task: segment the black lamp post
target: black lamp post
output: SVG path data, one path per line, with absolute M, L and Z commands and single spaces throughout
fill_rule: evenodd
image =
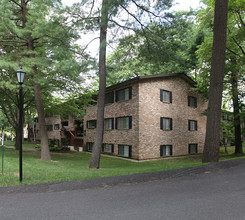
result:
M 20 85 L 19 90 L 19 145 L 19 179 L 21 183 L 22 181 L 22 143 L 23 125 L 23 100 L 22 89 L 22 85 L 24 82 L 25 74 L 26 74 L 24 70 L 23 71 L 22 66 L 20 66 L 20 69 L 15 73 L 17 73 L 17 77 L 19 85 Z

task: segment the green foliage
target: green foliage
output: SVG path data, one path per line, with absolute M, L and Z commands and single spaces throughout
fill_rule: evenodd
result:
M 61 141 L 61 145 L 64 146 L 68 146 L 69 144 L 69 139 L 67 138 L 62 138 Z
M 70 148 L 66 146 L 60 146 L 54 145 L 51 147 L 49 147 L 50 151 L 53 152 L 65 152 L 70 151 Z
M 56 145 L 57 140 L 56 139 L 52 139 L 50 140 L 49 141 L 49 150 L 52 152 L 65 152 L 70 151 L 70 149 L 67 145 L 65 146 L 60 146 Z M 36 149 L 41 150 L 41 144 L 36 144 L 35 147 Z
M 195 69 L 197 60 L 195 53 L 198 45 L 202 42 L 203 36 L 202 31 L 195 32 L 193 25 L 193 18 L 194 12 L 176 12 L 171 14 L 169 13 L 165 18 L 167 21 L 160 24 L 155 22 L 152 22 L 142 30 L 139 30 L 133 35 L 128 36 L 121 39 L 118 48 L 108 58 L 107 65 L 109 84 L 113 84 L 139 75 L 148 75 L 166 73 L 189 72 L 194 69 Z
M 238 77 L 240 86 L 245 79 L 244 76 L 245 61 L 244 57 L 245 51 L 244 36 L 245 38 L 245 30 L 244 26 L 245 18 L 244 14 L 245 10 L 245 6 L 244 1 L 238 0 L 233 1 L 229 1 L 228 16 L 227 44 L 226 59 L 226 69 L 224 82 L 224 91 L 225 97 L 224 101 L 228 103 L 230 102 L 232 94 L 231 91 L 231 82 L 232 84 L 231 73 L 234 72 Z M 201 10 L 197 15 L 197 28 L 201 31 L 203 31 L 205 37 L 204 41 L 199 48 L 197 52 L 198 60 L 198 65 L 199 69 L 196 80 L 198 90 L 202 93 L 205 98 L 208 98 L 209 79 L 209 75 L 211 66 L 211 61 L 213 38 L 213 28 L 214 6 L 214 0 L 205 1 L 207 7 Z M 241 96 L 245 92 L 243 88 L 239 86 L 240 92 Z
M 81 84 L 83 81 L 82 73 L 90 71 L 94 64 L 94 60 L 85 53 L 83 48 L 75 43 L 80 37 L 79 29 L 75 25 L 71 25 L 66 11 L 62 7 L 59 0 L 22 0 L 22 7 L 17 1 L 9 0 L 2 0 L 0 6 L 0 68 L 0 89 L 1 101 L 0 106 L 4 113 L 7 117 L 10 125 L 15 128 L 18 124 L 17 114 L 18 110 L 18 90 L 19 86 L 17 82 L 15 73 L 21 63 L 26 73 L 26 79 L 24 85 L 24 112 L 27 113 L 27 121 L 31 121 L 35 114 L 34 107 L 33 81 L 41 87 L 44 105 L 46 109 L 53 104 L 54 99 L 52 97 L 54 93 L 63 94 L 78 94 L 82 92 Z M 25 9 L 27 10 L 25 15 Z

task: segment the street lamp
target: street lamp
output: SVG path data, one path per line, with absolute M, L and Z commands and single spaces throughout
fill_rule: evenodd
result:
M 18 82 L 20 86 L 19 89 L 19 145 L 19 179 L 21 183 L 22 181 L 22 143 L 23 125 L 23 100 L 22 89 L 22 85 L 24 82 L 25 74 L 26 74 L 24 70 L 23 71 L 22 66 L 20 66 L 20 69 L 16 71 L 17 75 Z

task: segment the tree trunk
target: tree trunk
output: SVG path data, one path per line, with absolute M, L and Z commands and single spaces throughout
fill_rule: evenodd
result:
M 16 127 L 15 128 L 15 135 L 16 133 L 15 140 L 15 149 L 18 150 L 19 150 L 20 144 L 20 137 L 19 126 L 18 126 Z
M 235 135 L 235 154 L 242 154 L 243 152 L 241 136 L 241 127 L 239 111 L 239 99 L 238 94 L 239 96 L 238 87 L 238 80 L 237 75 L 233 70 L 231 74 L 232 80 L 231 78 L 232 84 L 232 92 L 233 110 L 234 125 Z
M 220 134 L 221 112 L 221 108 L 223 87 L 225 64 L 226 37 L 227 23 L 228 0 L 215 0 L 214 33 L 211 67 L 210 78 L 209 101 L 207 113 L 207 120 L 206 135 L 203 155 L 202 162 L 218 162 L 219 158 L 219 148 Z
M 38 119 L 40 132 L 41 144 L 41 160 L 48 161 L 52 160 L 51 159 L 48 143 L 48 137 L 46 128 L 45 117 L 44 109 L 42 101 L 41 90 L 40 86 L 37 84 L 33 82 L 34 91 L 36 106 L 38 114 Z
M 99 91 L 98 102 L 97 115 L 96 136 L 95 143 L 92 151 L 92 155 L 89 168 L 96 169 L 98 169 L 100 165 L 100 160 L 101 150 L 103 142 L 104 124 L 104 105 L 105 101 L 106 79 L 106 46 L 107 42 L 106 37 L 107 37 L 108 15 L 108 0 L 103 0 L 102 5 L 102 9 L 100 29 L 100 42 L 99 63 Z
M 34 93 L 37 111 L 38 113 L 38 118 L 40 127 L 41 147 L 41 160 L 48 161 L 52 160 L 51 159 L 48 143 L 48 137 L 46 127 L 45 118 L 44 107 L 43 107 L 41 90 L 40 86 L 33 81 Z M 21 1 L 22 15 L 22 24 L 23 28 L 25 27 L 28 20 L 27 19 L 28 12 L 27 5 L 29 1 Z M 26 39 L 27 39 L 27 48 L 30 52 L 29 56 L 30 58 L 34 58 L 36 54 L 32 53 L 30 53 L 35 49 L 33 40 L 31 35 L 28 35 Z M 37 71 L 34 65 L 33 69 L 35 73 Z

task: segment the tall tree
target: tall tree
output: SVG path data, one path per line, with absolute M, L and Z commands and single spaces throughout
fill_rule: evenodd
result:
M 169 9 L 172 4 L 172 0 L 148 1 L 135 0 L 131 1 L 125 1 L 115 0 L 111 1 L 107 0 L 104 0 L 100 11 L 101 15 L 97 11 L 93 12 L 95 1 L 92 1 L 92 5 L 91 10 L 88 11 L 86 16 L 84 10 L 79 10 L 79 6 L 84 8 L 86 4 L 91 3 L 90 1 L 84 1 L 80 4 L 76 4 L 76 8 L 73 10 L 71 10 L 72 19 L 74 24 L 79 24 L 83 27 L 87 27 L 89 30 L 93 29 L 93 24 L 98 28 L 98 20 L 100 25 L 100 53 L 99 66 L 100 70 L 99 75 L 101 81 L 100 84 L 99 99 L 100 104 L 98 103 L 99 108 L 98 113 L 97 123 L 96 136 L 95 144 L 93 148 L 93 153 L 92 159 L 90 164 L 90 168 L 99 168 L 100 151 L 103 141 L 103 136 L 104 116 L 103 112 L 104 107 L 106 67 L 103 63 L 105 61 L 103 56 L 107 55 L 106 54 L 106 44 L 108 44 L 107 35 L 109 31 L 116 33 L 113 37 L 117 38 L 116 35 L 119 35 L 119 29 L 121 29 L 122 35 L 125 30 L 136 31 L 145 27 L 148 22 L 155 18 L 155 22 L 162 22 L 165 18 L 165 9 Z M 127 15 L 128 19 L 123 19 L 125 12 Z M 106 25 L 107 29 L 103 30 Z M 113 27 L 117 27 L 117 29 L 113 29 Z M 102 10 L 108 10 L 106 12 Z M 104 71 L 102 74 L 101 70 Z
M 99 61 L 99 94 L 97 102 L 98 102 L 97 115 L 97 124 L 96 133 L 95 146 L 92 153 L 92 157 L 90 163 L 90 168 L 94 168 L 98 169 L 100 164 L 100 154 L 102 146 L 103 141 L 104 125 L 104 109 L 105 101 L 106 79 L 106 55 L 107 35 L 108 21 L 109 17 L 108 17 L 111 6 L 109 3 L 109 0 L 103 0 L 102 3 L 101 15 L 100 30 L 100 40 Z
M 245 92 L 242 86 L 244 79 L 244 71 L 245 65 L 244 60 L 245 50 L 244 39 L 245 35 L 244 28 L 244 18 L 245 5 L 243 1 L 236 0 L 238 1 L 230 1 L 228 8 L 228 26 L 226 52 L 226 65 L 224 82 L 223 103 L 228 103 L 228 106 L 233 106 L 233 113 L 235 132 L 235 153 L 242 154 L 241 139 L 241 126 L 240 119 L 242 111 L 241 104 L 242 98 L 242 94 Z M 197 52 L 199 60 L 200 66 L 199 74 L 197 76 L 198 88 L 202 93 L 204 97 L 208 99 L 209 75 L 211 63 L 211 57 L 212 39 L 213 21 L 210 15 L 214 7 L 214 1 L 211 0 L 206 2 L 208 7 L 202 11 L 198 15 L 198 27 L 205 31 L 205 39 L 204 43 L 200 46 Z
M 44 107 L 42 94 L 45 90 L 50 92 L 62 90 L 70 91 L 74 91 L 79 89 L 82 80 L 80 73 L 87 70 L 87 65 L 90 61 L 89 57 L 85 54 L 81 48 L 74 44 L 74 41 L 79 39 L 79 35 L 74 26 L 70 25 L 69 20 L 65 13 L 59 14 L 60 5 L 59 1 L 53 0 L 38 0 L 40 1 L 30 0 L 11 1 L 3 0 L 0 6 L 1 21 L 0 22 L 0 43 L 2 55 L 0 59 L 1 69 L 12 73 L 17 68 L 18 64 L 22 64 L 28 74 L 29 86 L 33 88 L 35 97 L 41 132 L 41 141 L 42 147 L 41 160 L 50 160 L 47 133 L 45 124 Z
M 213 41 L 212 57 L 211 66 L 210 78 L 209 101 L 207 113 L 207 120 L 206 135 L 202 162 L 217 162 L 219 159 L 219 148 L 220 134 L 221 112 L 222 94 L 223 90 L 223 86 L 225 67 L 225 62 L 226 40 L 227 24 L 228 4 L 228 0 L 215 0 L 214 30 Z

